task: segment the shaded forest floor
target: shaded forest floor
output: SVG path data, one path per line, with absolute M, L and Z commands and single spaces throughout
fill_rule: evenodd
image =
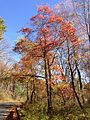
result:
M 59 104 L 57 101 L 53 107 L 53 109 L 51 115 L 47 115 L 47 104 L 44 102 L 45 103 L 41 102 L 43 103 L 38 102 L 40 103 L 29 104 L 24 107 L 21 111 L 21 113 L 25 115 L 22 119 L 23 120 L 90 120 L 90 105 L 88 104 L 84 105 L 85 112 L 85 116 L 78 106 L 74 103 L 68 103 L 67 105 Z
M 19 110 L 20 114 L 24 116 L 20 118 L 22 119 L 20 120 L 90 120 L 90 103 L 88 103 L 84 104 L 85 116 L 83 113 L 80 109 L 77 104 L 71 101 L 69 102 L 68 100 L 65 104 L 61 102 L 55 100 L 54 102 L 52 111 L 51 115 L 47 115 L 47 105 L 46 101 L 31 103 L 27 102 L 24 107 Z M 6 104 L 6 102 L 9 103 L 11 102 L 12 104 L 16 103 L 18 104 L 22 101 L 19 101 L 11 99 L 6 99 L 5 101 L 5 98 L 3 102 L 3 100 L 0 100 L 0 104 Z

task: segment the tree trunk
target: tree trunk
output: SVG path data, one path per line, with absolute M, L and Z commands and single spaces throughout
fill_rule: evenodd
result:
M 50 101 L 50 108 L 52 111 L 52 92 L 51 79 L 51 72 L 49 62 L 49 60 L 47 60 L 48 68 L 49 80 L 49 95 L 50 99 L 49 97 Z
M 74 77 L 73 73 L 70 62 L 69 65 L 71 76 L 71 81 L 73 90 L 78 103 L 80 108 L 83 110 L 83 107 L 81 103 L 78 95 L 77 94 L 76 89 L 75 91 L 74 81 Z
M 51 113 L 51 109 L 50 96 L 49 86 L 48 79 L 47 66 L 47 61 L 45 56 L 44 58 L 44 62 L 45 62 L 44 66 L 45 74 L 46 85 L 47 97 L 47 101 L 48 107 L 47 114 L 50 114 Z
M 29 95 L 28 91 L 29 91 L 28 87 L 28 83 L 27 81 L 26 85 L 27 97 L 27 102 L 29 99 Z
M 33 87 L 30 98 L 30 102 L 31 104 L 34 100 L 35 103 L 34 94 L 35 96 L 35 84 L 33 79 L 32 83 L 33 81 L 32 85 L 32 89 Z
M 69 42 L 67 40 L 67 46 L 68 52 L 67 50 L 68 54 L 68 63 L 70 71 L 71 76 L 71 80 L 73 91 L 77 100 L 78 104 L 82 111 L 83 109 L 83 107 L 81 103 L 78 95 L 75 89 L 74 82 L 74 76 L 72 68 L 70 61 L 70 53 Z
M 13 80 L 12 85 L 12 98 L 15 99 L 16 99 L 15 90 L 16 84 L 15 80 Z
M 80 87 L 81 96 L 83 104 L 85 103 L 83 93 L 83 88 L 81 79 L 81 75 L 80 71 L 76 62 L 75 61 L 77 71 L 78 73 L 78 75 Z

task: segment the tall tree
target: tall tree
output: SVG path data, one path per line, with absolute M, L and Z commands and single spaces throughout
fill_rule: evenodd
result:
M 72 44 L 73 46 L 77 46 L 79 42 L 78 39 L 78 38 L 76 35 L 76 31 L 72 24 L 66 21 L 61 17 L 59 15 L 55 14 L 53 10 L 52 10 L 47 6 L 40 6 L 38 9 L 38 13 L 30 19 L 31 21 L 32 28 L 23 28 L 21 31 L 25 34 L 25 38 L 23 41 L 19 41 L 16 45 L 15 49 L 14 50 L 21 53 L 24 53 L 22 59 L 24 61 L 28 63 L 29 60 L 30 62 L 30 59 L 35 60 L 35 59 L 39 61 L 43 61 L 44 71 L 44 76 L 46 83 L 47 101 L 48 107 L 48 111 L 49 115 L 51 113 L 52 103 L 52 95 L 51 81 L 52 77 L 51 66 L 54 60 L 55 56 L 56 55 L 52 54 L 55 49 L 61 47 L 59 46 L 63 46 L 63 43 L 67 40 L 69 40 Z M 34 43 L 33 46 L 29 46 L 29 42 L 30 44 Z M 52 56 L 51 58 L 50 60 L 50 56 Z

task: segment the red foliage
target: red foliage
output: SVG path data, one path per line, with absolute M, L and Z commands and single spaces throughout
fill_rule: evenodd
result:
M 38 8 L 38 12 L 43 12 L 47 14 L 49 14 L 53 11 L 49 8 L 50 7 L 46 5 L 44 6 L 39 6 Z
M 78 41 L 78 37 L 76 35 L 76 30 L 70 22 L 66 22 L 63 18 L 58 15 L 57 15 L 47 6 L 40 6 L 38 9 L 38 14 L 30 19 L 32 23 L 32 29 L 30 28 L 23 28 L 22 31 L 23 33 L 28 34 L 27 38 L 28 40 L 19 41 L 16 45 L 15 51 L 16 50 L 24 53 L 24 55 L 22 59 L 23 63 L 28 65 L 31 64 L 30 60 L 41 59 L 46 57 L 47 55 L 48 57 L 49 52 L 53 50 L 57 47 L 59 47 L 67 40 L 71 42 L 75 47 L 78 46 L 79 42 Z M 30 44 L 29 40 L 31 35 L 33 35 L 34 37 L 32 37 L 32 41 L 34 41 L 33 39 L 35 36 L 35 42 L 33 43 L 35 43 L 33 47 L 28 44 Z M 66 77 L 64 76 L 58 76 L 57 75 L 58 79 L 66 80 Z M 59 69 L 60 72 L 62 72 L 62 69 Z M 29 34 L 30 32 L 30 36 Z M 34 32 L 34 35 L 33 34 Z
M 24 33 L 31 33 L 32 31 L 32 29 L 28 28 L 23 28 L 21 31 Z
M 67 84 L 63 83 L 63 84 L 60 85 L 62 86 L 58 87 L 58 91 L 57 91 L 59 96 L 62 97 L 63 94 L 64 99 L 72 99 L 70 98 L 74 97 L 74 93 L 72 88 L 71 88 L 69 84 Z

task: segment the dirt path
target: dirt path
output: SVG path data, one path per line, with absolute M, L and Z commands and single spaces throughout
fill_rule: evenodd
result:
M 14 106 L 20 104 L 17 102 L 1 102 L 0 105 L 0 120 L 5 120 L 5 119 L 8 115 L 10 113 L 10 109 Z

